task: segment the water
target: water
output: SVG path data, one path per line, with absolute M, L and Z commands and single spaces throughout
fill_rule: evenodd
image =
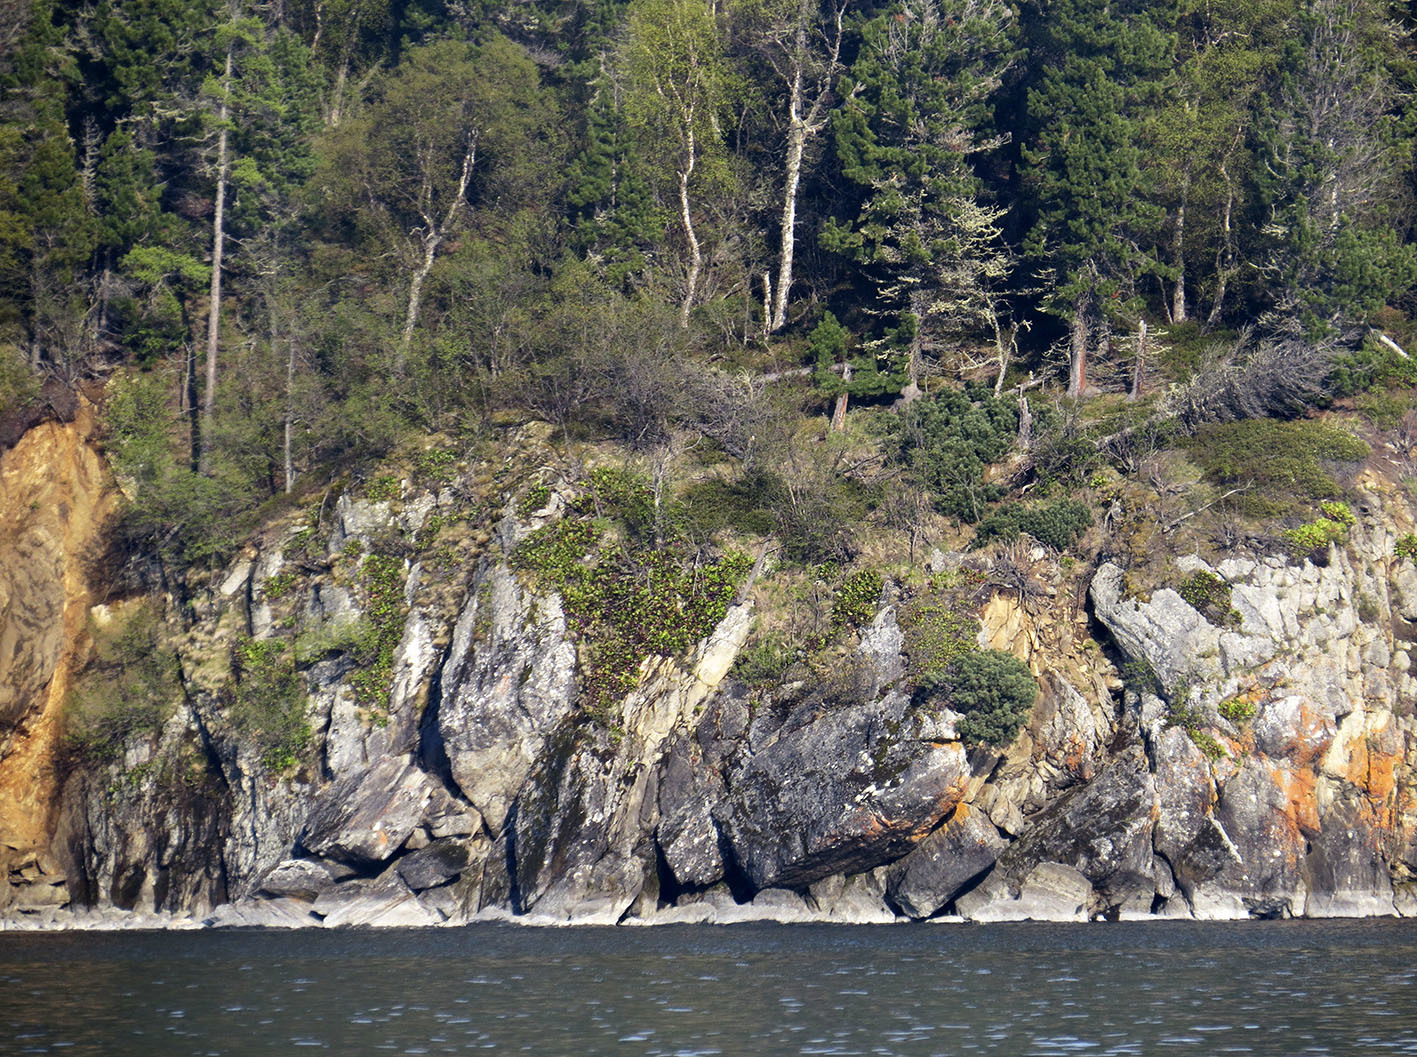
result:
M 1063 924 L 1059 925 L 752 926 L 548 930 L 489 925 L 447 930 L 342 932 L 0 933 L 0 1053 L 165 1057 L 172 1055 L 394 1054 L 681 1055 L 1137 1055 L 1177 1054 L 1342 1055 L 1417 1054 L 1417 921 Z

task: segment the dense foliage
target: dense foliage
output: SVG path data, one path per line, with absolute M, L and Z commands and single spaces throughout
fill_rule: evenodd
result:
M 943 694 L 950 708 L 962 715 L 956 727 L 960 737 L 968 743 L 1001 746 L 1010 743 L 1026 721 L 1039 692 L 1039 687 L 1026 664 L 1009 654 L 993 650 L 963 652 L 933 683 L 933 688 Z
M 1251 512 L 1298 513 L 1268 482 L 1310 501 L 1335 495 L 1328 463 L 1351 450 L 1299 426 L 1270 445 L 1243 419 L 1300 412 L 1412 380 L 1401 353 L 1417 262 L 1412 240 L 1412 28 L 1379 0 L 1183 4 L 951 0 L 634 0 L 587 4 L 358 0 L 98 0 L 17 0 L 0 30 L 0 418 L 37 413 L 45 382 L 106 391 L 106 442 L 131 500 L 120 539 L 169 585 L 230 555 L 263 500 L 317 486 L 423 430 L 463 434 L 532 415 L 572 437 L 616 438 L 664 466 L 693 445 L 732 460 L 734 471 L 684 497 L 682 534 L 696 546 L 725 531 L 772 532 L 793 563 L 852 558 L 851 525 L 867 517 L 914 528 L 929 510 L 980 528 L 981 542 L 1027 532 L 1059 549 L 1073 544 L 1089 519 L 1045 492 L 1091 477 L 1106 458 L 1133 467 L 1139 439 L 1203 432 L 1193 452 L 1209 482 L 1244 489 Z M 1058 399 L 1125 391 L 1134 399 L 1173 382 L 1183 395 L 1157 411 L 1180 425 L 1088 432 Z M 885 449 L 871 470 L 843 442 L 805 443 L 798 415 L 831 412 L 832 433 L 851 434 L 850 409 Z M 995 506 L 1027 478 L 1043 484 L 1029 505 Z M 900 397 L 903 409 L 884 427 L 870 417 Z

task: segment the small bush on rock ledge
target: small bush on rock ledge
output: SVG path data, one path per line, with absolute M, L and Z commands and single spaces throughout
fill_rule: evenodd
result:
M 942 676 L 932 679 L 927 689 L 942 694 L 951 708 L 963 717 L 957 725 L 959 737 L 967 743 L 1001 747 L 1011 742 L 1026 721 L 1039 693 L 1039 686 L 1026 665 L 1008 653 L 993 650 L 968 652 L 956 658 Z

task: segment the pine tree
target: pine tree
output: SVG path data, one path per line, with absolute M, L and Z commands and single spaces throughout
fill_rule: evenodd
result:
M 580 252 L 599 266 L 612 284 L 623 285 L 642 272 L 647 262 L 646 253 L 656 242 L 665 225 L 665 218 L 656 205 L 636 145 L 626 126 L 623 110 L 615 104 L 615 84 L 604 74 L 598 79 L 588 112 L 585 145 L 569 168 L 567 198 Z
M 1367 319 L 1393 295 L 1417 282 L 1417 254 L 1391 229 L 1412 164 L 1407 122 L 1417 114 L 1403 114 L 1395 75 L 1399 60 L 1394 30 L 1373 6 L 1357 0 L 1307 0 L 1283 55 L 1278 80 L 1263 105 L 1257 177 L 1266 211 L 1267 277 L 1277 291 L 1269 321 L 1318 334 L 1340 332 Z
M 76 75 L 73 53 L 62 31 L 54 24 L 52 0 L 32 0 L 23 32 L 0 71 L 0 171 L 8 174 L 0 179 L 0 299 L 9 301 L 20 321 L 32 368 L 46 366 L 72 375 L 93 344 L 89 296 L 82 281 L 96 245 L 98 230 L 64 109 L 68 84 Z
M 1142 122 L 1148 107 L 1155 104 L 1170 66 L 1171 42 L 1161 28 L 1166 12 L 1153 0 L 1100 5 L 1088 0 L 1054 0 L 1032 7 L 1028 36 L 1032 82 L 1026 94 L 1030 136 L 1021 153 L 1027 169 L 1025 179 L 1035 219 L 1024 249 L 1052 282 L 1044 307 L 1070 322 L 1069 395 L 1079 395 L 1087 386 L 1087 356 L 1119 314 L 1136 311 L 1135 286 L 1138 277 L 1164 268 L 1148 250 L 1163 216 L 1151 197 L 1148 171 L 1142 166 Z
M 859 213 L 847 223 L 830 222 L 822 236 L 823 245 L 858 262 L 877 292 L 877 312 L 895 324 L 879 347 L 904 352 L 910 392 L 917 392 L 922 354 L 979 322 L 977 309 L 1003 282 L 1009 261 L 998 226 L 1003 210 L 984 205 L 970 157 L 1003 142 L 989 132 L 991 98 L 1013 58 L 1011 11 L 993 0 L 909 0 L 865 24 L 858 56 L 841 87 L 843 106 L 834 114 L 833 131 L 843 174 L 863 190 Z

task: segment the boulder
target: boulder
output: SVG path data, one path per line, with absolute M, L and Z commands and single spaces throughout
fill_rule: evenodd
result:
M 473 864 L 472 850 L 467 841 L 444 837 L 421 849 L 398 859 L 394 867 L 400 877 L 413 891 L 420 892 L 445 884 L 457 878 Z
M 656 834 L 661 856 L 680 887 L 703 887 L 720 880 L 724 874 L 724 862 L 719 846 L 719 830 L 711 809 L 726 797 L 727 789 L 720 775 L 706 764 L 701 743 L 687 736 L 680 736 L 670 745 L 659 781 L 658 796 L 661 819 Z
M 507 567 L 499 564 L 477 582 L 457 623 L 441 677 L 442 695 L 438 713 L 438 727 L 453 779 L 465 797 L 483 815 L 494 833 L 501 829 L 512 802 L 526 777 L 544 756 L 549 736 L 574 709 L 576 649 L 569 638 L 559 597 L 552 595 L 540 596 L 522 588 Z
M 886 892 L 892 902 L 908 915 L 917 918 L 927 918 L 941 910 L 974 879 L 992 867 L 1006 842 L 984 812 L 962 803 L 947 822 L 926 837 L 907 855 L 890 868 Z
M 332 864 L 309 859 L 293 859 L 281 862 L 263 877 L 257 888 L 257 895 L 272 898 L 288 898 L 310 903 L 349 872 L 340 870 Z
M 401 758 L 385 756 L 366 771 L 353 773 L 334 783 L 322 793 L 307 818 L 300 842 L 305 849 L 319 856 L 356 864 L 372 864 L 387 860 L 399 849 L 421 819 L 432 792 L 433 784 L 428 775 Z
M 1064 864 L 1084 876 L 1107 907 L 1119 907 L 1139 900 L 1149 907 L 1154 891 L 1152 840 L 1154 810 L 1157 797 L 1155 783 L 1141 745 L 1134 744 L 1111 758 L 1092 782 L 1069 790 L 1036 816 L 1024 834 L 999 857 L 999 868 L 1014 887 L 1042 863 Z
M 323 893 L 310 907 L 311 912 L 320 917 L 326 927 L 355 926 L 415 927 L 438 924 L 440 920 L 420 904 L 412 891 L 398 877 L 387 874 L 372 880 L 351 880 L 338 885 Z
M 875 703 L 816 711 L 790 719 L 767 745 L 730 774 L 730 798 L 715 814 L 726 833 L 736 860 L 755 888 L 804 886 L 834 873 L 859 873 L 901 857 L 961 801 L 971 773 L 963 746 L 920 740 L 908 697 L 895 691 Z
M 1221 632 L 1170 588 L 1156 589 L 1146 603 L 1125 596 L 1125 572 L 1108 561 L 1097 570 L 1089 589 L 1096 616 L 1108 628 L 1117 644 L 1131 661 L 1148 663 L 1168 692 L 1183 683 L 1220 674 L 1217 662 Z

